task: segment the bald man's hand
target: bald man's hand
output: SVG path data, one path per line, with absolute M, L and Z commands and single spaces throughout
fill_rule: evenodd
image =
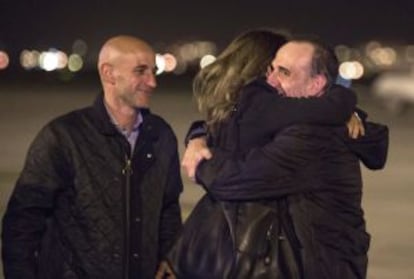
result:
M 184 153 L 181 165 L 185 170 L 188 177 L 194 181 L 195 177 L 196 169 L 199 163 L 204 159 L 209 160 L 212 156 L 211 152 L 207 146 L 205 137 L 198 137 L 200 138 L 195 138 L 189 141 L 186 149 Z

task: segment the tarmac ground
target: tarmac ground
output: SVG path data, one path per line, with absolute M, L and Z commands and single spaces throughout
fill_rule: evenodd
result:
M 413 187 L 414 177 L 414 109 L 406 111 L 404 115 L 395 115 L 387 112 L 379 101 L 370 95 L 369 86 L 354 86 L 359 96 L 359 106 L 368 112 L 370 119 L 388 125 L 390 129 L 390 142 L 388 162 L 384 170 L 374 172 L 363 168 L 364 186 L 363 206 L 367 222 L 368 230 L 372 237 L 369 255 L 369 265 L 368 278 L 376 279 L 397 278 L 403 279 L 414 278 L 414 224 L 409 220 L 414 220 L 414 191 Z M 22 166 L 28 146 L 41 127 L 56 116 L 91 103 L 99 90 L 97 78 L 76 79 L 69 83 L 58 82 L 54 79 L 4 80 L 0 78 L 0 216 L 2 216 L 11 191 Z M 192 100 L 190 79 L 183 79 L 173 76 L 159 78 L 159 87 L 153 97 L 152 110 L 167 119 L 175 131 L 179 140 L 180 155 L 183 151 L 183 137 L 192 120 L 200 118 Z M 186 217 L 203 193 L 202 189 L 186 179 L 183 172 L 185 187 L 181 200 L 184 218 Z

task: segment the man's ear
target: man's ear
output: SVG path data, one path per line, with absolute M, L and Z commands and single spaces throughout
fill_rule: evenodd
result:
M 323 94 L 324 92 L 324 88 L 327 83 L 327 79 L 324 75 L 320 74 L 318 74 L 312 78 L 311 89 L 311 93 L 312 91 L 314 96 L 319 96 Z
M 101 80 L 107 83 L 114 84 L 115 82 L 115 78 L 113 72 L 113 67 L 111 64 L 107 63 L 104 63 L 100 65 L 99 70 L 101 74 Z

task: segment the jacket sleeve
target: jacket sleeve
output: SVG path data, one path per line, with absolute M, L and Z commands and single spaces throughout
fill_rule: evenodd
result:
M 340 125 L 347 122 L 355 109 L 357 99 L 354 92 L 344 87 L 335 84 L 328 92 L 320 97 L 300 98 L 277 97 L 272 94 L 265 94 L 255 91 L 246 91 L 247 95 L 252 95 L 246 97 L 245 103 L 246 109 L 241 108 L 241 122 L 256 123 L 260 120 L 260 125 L 266 125 L 262 128 L 270 131 L 296 124 Z M 275 126 L 274 129 L 265 126 Z M 274 95 L 278 94 L 273 90 Z
M 206 122 L 202 120 L 199 120 L 192 122 L 189 129 L 186 134 L 184 142 L 185 146 L 187 146 L 189 141 L 192 139 L 205 136 L 207 135 L 207 129 Z
M 176 140 L 174 140 L 175 148 L 169 166 L 164 196 L 160 222 L 160 243 L 161 245 L 158 257 L 163 258 L 170 248 L 176 236 L 181 229 L 182 224 L 181 213 L 179 202 L 179 197 L 183 189 L 183 186 L 180 173 L 179 160 Z
M 212 159 L 202 161 L 197 169 L 196 176 L 197 182 L 216 198 L 220 200 L 250 200 L 272 198 L 294 193 L 310 191 L 318 183 L 312 183 L 312 177 L 304 179 L 302 170 L 311 165 L 314 160 L 317 160 L 317 155 L 324 149 L 322 142 L 318 137 L 323 137 L 323 135 L 313 132 L 311 127 L 306 125 L 297 125 L 286 128 L 282 131 L 269 143 L 261 147 L 254 148 L 242 156 L 232 155 L 218 148 L 213 149 L 213 155 Z
M 24 168 L 16 184 L 10 199 L 3 219 L 2 232 L 2 252 L 5 278 L 36 278 L 37 261 L 36 257 L 45 228 L 47 219 L 54 207 L 54 203 L 55 197 L 61 187 L 63 187 L 65 179 L 65 160 L 62 152 L 58 145 L 58 141 L 50 127 L 46 127 L 37 136 L 29 149 Z
M 344 129 L 336 129 L 336 133 L 340 134 L 341 138 L 343 138 L 345 143 L 354 154 L 356 154 L 361 161 L 368 169 L 375 170 L 383 169 L 387 160 L 388 151 L 389 143 L 389 130 L 387 126 L 380 124 L 367 121 L 364 123 L 365 127 L 365 135 L 355 139 L 349 137 Z
M 287 126 L 300 123 L 310 124 L 333 125 L 339 125 L 347 122 L 355 109 L 363 118 L 365 114 L 356 108 L 357 98 L 355 93 L 349 89 L 339 85 L 334 85 L 327 93 L 320 97 L 304 98 L 294 98 L 280 97 L 275 89 L 263 81 L 261 81 L 259 86 L 248 86 L 241 94 L 240 106 L 241 112 L 241 122 L 246 123 L 254 123 L 255 126 L 259 121 L 263 129 L 269 131 L 276 131 Z M 206 125 L 204 121 L 199 120 L 192 123 L 185 137 L 185 146 L 190 139 L 207 135 L 207 130 Z

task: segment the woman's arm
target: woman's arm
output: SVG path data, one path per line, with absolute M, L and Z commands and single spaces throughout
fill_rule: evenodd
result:
M 205 189 L 218 199 L 227 200 L 252 200 L 279 197 L 284 195 L 312 190 L 312 188 L 315 184 L 310 182 L 310 178 L 305 179 L 301 178 L 302 170 L 317 160 L 320 153 L 324 146 L 319 138 L 324 137 L 318 131 L 324 128 L 316 128 L 305 125 L 295 125 L 284 130 L 269 143 L 262 147 L 253 148 L 243 156 L 226 152 L 219 148 L 212 148 L 213 157 L 209 160 L 205 160 L 201 162 L 197 169 L 196 176 L 196 181 L 205 187 Z
M 382 169 L 386 163 L 388 147 L 388 128 L 383 125 L 372 123 L 366 123 L 366 135 L 355 139 L 348 138 L 345 127 L 332 129 L 333 133 L 324 131 L 328 128 L 305 125 L 297 125 L 289 127 L 280 132 L 272 141 L 261 147 L 252 148 L 245 155 L 231 154 L 219 148 L 212 149 L 213 155 L 212 159 L 203 161 L 198 168 L 196 174 L 197 182 L 201 184 L 215 197 L 222 200 L 252 200 L 272 198 L 294 193 L 324 190 L 320 187 L 324 185 L 314 180 L 319 178 L 311 175 L 304 169 L 317 163 L 322 158 L 327 143 L 332 142 L 331 137 L 339 137 L 349 149 L 353 153 L 370 169 Z
M 356 109 L 357 98 L 355 93 L 349 89 L 339 85 L 335 85 L 326 93 L 320 97 L 304 98 L 291 98 L 279 96 L 276 90 L 264 81 L 258 80 L 247 86 L 243 90 L 238 106 L 239 124 L 251 126 L 252 123 L 255 126 L 260 125 L 260 129 L 265 132 L 264 134 L 275 132 L 282 128 L 290 125 L 302 123 L 328 125 L 341 125 L 346 123 Z M 207 134 L 207 128 L 204 121 L 194 121 L 190 127 L 185 138 L 185 145 L 193 138 L 204 136 Z M 358 110 L 358 114 L 363 117 L 366 115 L 363 112 Z
M 260 124 L 262 129 L 270 131 L 276 131 L 284 127 L 296 124 L 342 125 L 348 121 L 355 109 L 357 99 L 354 92 L 344 87 L 337 85 L 333 86 L 329 91 L 320 97 L 304 98 L 289 98 L 278 95 L 276 90 L 262 82 L 262 84 L 251 85 L 246 87 L 241 96 L 240 103 L 240 110 L 239 112 L 241 125 L 255 123 L 255 125 Z

